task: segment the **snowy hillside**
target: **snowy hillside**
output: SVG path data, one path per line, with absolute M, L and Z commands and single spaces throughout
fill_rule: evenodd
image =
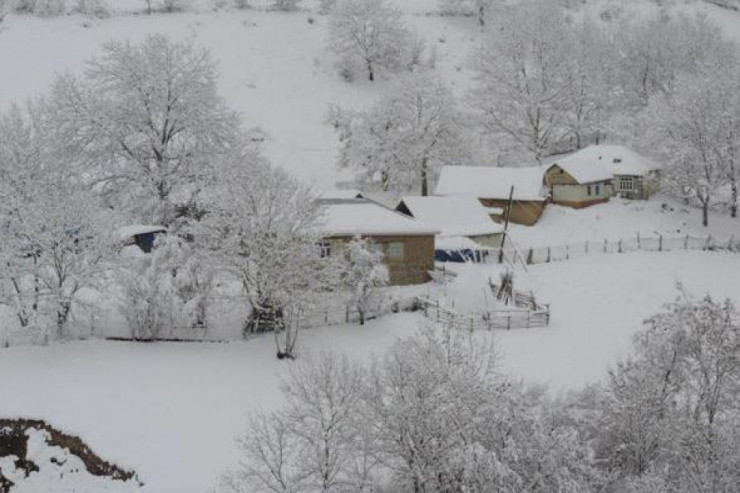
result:
M 247 126 L 261 127 L 267 134 L 265 148 L 272 161 L 320 189 L 334 188 L 335 182 L 349 179 L 349 174 L 336 171 L 338 141 L 334 130 L 324 122 L 330 103 L 351 108 L 367 108 L 388 86 L 388 80 L 373 84 L 359 80 L 349 84 L 339 77 L 331 53 L 326 50 L 328 18 L 308 10 L 288 13 L 253 10 L 212 12 L 208 4 L 193 4 L 197 12 L 168 14 L 138 15 L 145 8 L 142 0 L 128 0 L 112 4 L 119 9 L 109 19 L 93 19 L 77 15 L 49 18 L 9 15 L 0 26 L 0 108 L 5 109 L 13 102 L 22 104 L 26 98 L 45 95 L 56 74 L 67 71 L 78 72 L 85 69 L 84 61 L 100 54 L 101 45 L 111 39 L 141 40 L 149 33 L 167 34 L 177 41 L 191 37 L 210 49 L 218 64 L 220 91 L 230 106 L 241 113 Z M 436 71 L 460 96 L 469 88 L 471 71 L 468 65 L 470 52 L 479 38 L 475 19 L 428 15 L 437 10 L 435 0 L 397 0 L 405 12 L 407 21 L 425 41 L 428 54 L 433 52 L 436 59 Z M 681 4 L 676 9 L 690 11 L 704 11 L 728 33 L 740 39 L 740 13 L 701 3 Z M 651 2 L 622 0 L 619 4 L 627 11 L 635 11 L 641 15 L 651 15 L 658 11 Z M 598 13 L 602 1 L 585 7 Z

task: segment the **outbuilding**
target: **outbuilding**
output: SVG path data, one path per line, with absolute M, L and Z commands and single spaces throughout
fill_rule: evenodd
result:
M 472 196 L 410 196 L 402 198 L 396 208 L 397 211 L 430 225 L 440 230 L 439 239 L 447 240 L 456 237 L 464 237 L 474 241 L 478 246 L 491 247 L 500 246 L 504 226 L 493 221 L 487 210 L 478 199 Z
M 544 169 L 538 166 L 534 167 L 446 166 L 442 168 L 435 192 L 436 196 L 472 196 L 477 198 L 483 206 L 489 209 L 489 213 L 494 221 L 502 222 L 508 213 L 510 221 L 519 224 L 534 226 L 539 219 L 547 202 L 543 186 Z M 513 188 L 512 204 L 509 211 L 509 198 Z

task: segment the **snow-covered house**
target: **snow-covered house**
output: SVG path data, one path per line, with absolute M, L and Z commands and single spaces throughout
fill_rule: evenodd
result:
M 660 168 L 655 162 L 623 146 L 617 145 L 591 145 L 573 154 L 566 159 L 580 163 L 584 166 L 600 167 L 608 170 L 612 176 L 612 191 L 614 195 L 629 199 L 646 199 L 658 189 Z
M 438 243 L 450 240 L 457 237 L 464 237 L 474 241 L 478 246 L 500 246 L 504 226 L 493 221 L 486 209 L 477 198 L 470 196 L 410 196 L 402 198 L 395 210 L 439 229 Z
M 518 224 L 531 225 L 536 223 L 544 210 L 546 198 L 543 188 L 543 169 L 539 167 L 518 167 L 446 166 L 442 168 L 435 192 L 436 196 L 472 196 L 477 198 L 484 207 L 488 208 L 492 218 L 496 221 L 501 221 L 506 217 L 510 194 L 513 186 L 513 200 L 510 215 L 510 221 Z
M 557 160 L 546 169 L 545 176 L 545 181 L 549 189 L 551 199 L 553 203 L 578 209 L 608 201 L 612 194 L 612 182 L 613 176 L 610 170 L 587 159 L 583 159 L 576 153 Z
M 124 227 L 118 229 L 117 234 L 124 246 L 133 245 L 137 245 L 144 253 L 149 253 L 152 249 L 157 235 L 166 233 L 166 228 L 158 225 L 132 225 Z
M 318 203 L 320 208 L 318 226 L 323 239 L 321 246 L 321 255 L 338 255 L 353 237 L 358 236 L 368 239 L 384 252 L 384 263 L 389 270 L 390 284 L 395 285 L 415 284 L 427 282 L 430 278 L 429 273 L 434 269 L 435 235 L 440 231 L 432 226 L 428 225 L 367 199 L 320 199 Z

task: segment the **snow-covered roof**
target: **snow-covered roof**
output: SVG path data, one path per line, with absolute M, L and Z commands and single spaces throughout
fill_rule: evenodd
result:
M 439 233 L 439 229 L 368 200 L 355 199 L 353 200 L 336 200 L 320 202 L 320 214 L 318 222 L 319 231 L 325 236 L 352 236 L 356 235 L 369 236 L 419 236 L 434 235 Z
M 611 178 L 616 175 L 624 175 L 643 176 L 654 170 L 659 169 L 658 165 L 649 159 L 621 145 L 592 145 L 581 150 L 556 162 L 562 168 L 582 183 L 586 183 Z M 581 179 L 573 173 L 581 173 L 585 178 Z M 596 175 L 597 179 L 585 179 Z M 598 178 L 606 176 L 609 178 Z
M 445 166 L 441 171 L 435 194 L 440 195 L 470 195 L 480 198 L 505 200 L 509 198 L 510 188 L 514 187 L 514 200 L 523 201 L 544 201 L 543 178 L 544 170 L 540 167 L 521 167 L 517 168 L 509 167 Z
M 319 197 L 322 200 L 347 199 L 358 199 L 363 198 L 363 194 L 359 190 L 353 189 L 347 189 L 345 190 L 327 190 L 321 193 Z
M 399 206 L 405 205 L 413 217 L 425 223 L 435 225 L 440 231 L 442 236 L 472 236 L 496 234 L 503 232 L 503 227 L 492 220 L 489 214 L 476 197 L 470 196 L 432 196 L 428 197 L 411 196 L 403 198 Z
M 132 225 L 119 228 L 116 233 L 122 239 L 126 239 L 131 238 L 138 235 L 152 233 L 162 232 L 166 232 L 166 228 L 164 226 L 156 225 Z

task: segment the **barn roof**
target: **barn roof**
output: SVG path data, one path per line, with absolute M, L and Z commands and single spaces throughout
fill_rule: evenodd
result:
M 474 236 L 495 234 L 503 232 L 503 227 L 494 222 L 476 197 L 470 196 L 433 196 L 429 197 L 409 196 L 402 199 L 397 209 L 405 206 L 414 218 L 428 224 L 436 226 L 441 232 L 441 236 Z
M 325 236 L 352 236 L 356 235 L 367 236 L 425 236 L 438 234 L 439 229 L 368 200 L 360 199 L 342 200 L 337 199 L 320 201 L 320 210 L 318 224 L 319 231 Z
M 456 166 L 444 166 L 441 171 L 435 194 L 444 196 L 451 195 L 466 195 L 480 198 L 505 200 L 509 198 L 510 188 L 514 187 L 514 200 L 523 201 L 544 201 L 543 180 L 544 169 L 538 166 L 532 167 L 518 167 Z
M 619 145 L 592 145 L 553 163 L 558 165 L 581 183 L 588 183 L 610 179 L 617 175 L 624 175 L 643 176 L 660 167 L 650 160 L 627 148 Z

